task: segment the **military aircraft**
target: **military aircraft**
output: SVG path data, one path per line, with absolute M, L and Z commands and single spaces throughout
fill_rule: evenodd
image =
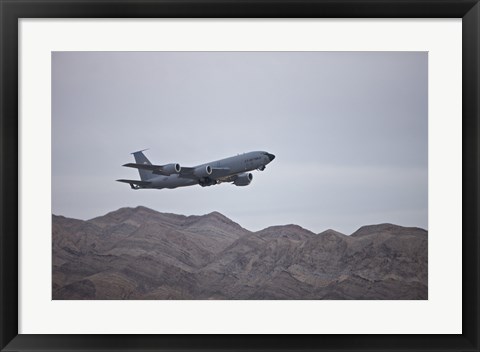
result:
M 253 178 L 253 174 L 248 171 L 257 170 L 263 171 L 267 165 L 275 158 L 275 155 L 262 151 L 254 151 L 192 167 L 184 167 L 177 163 L 173 163 L 164 165 L 154 165 L 147 159 L 142 150 L 132 153 L 135 159 L 135 163 L 127 163 L 122 166 L 138 169 L 141 180 L 118 179 L 118 182 L 128 183 L 132 189 L 162 189 L 166 188 L 170 189 L 198 184 L 203 187 L 214 185 L 226 182 L 230 182 L 237 186 L 245 186 L 249 185 Z

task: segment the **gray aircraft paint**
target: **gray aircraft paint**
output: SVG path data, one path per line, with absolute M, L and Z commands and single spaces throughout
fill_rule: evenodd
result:
M 428 52 L 77 52 L 52 52 L 52 154 L 52 213 L 86 220 L 122 207 L 145 206 L 162 212 L 195 215 L 218 211 L 250 230 L 257 231 L 272 225 L 294 223 L 316 232 L 331 228 L 349 234 L 363 225 L 386 222 L 428 228 Z M 128 185 L 113 181 L 120 178 L 139 179 L 137 172 L 120 165 L 135 161 L 129 153 L 148 147 L 152 148 L 146 154 L 151 161 L 159 163 L 176 161 L 188 166 L 252 150 L 271 150 L 278 158 L 262 173 L 254 172 L 254 181 L 246 188 L 223 185 L 216 187 L 183 187 L 170 191 L 132 191 Z M 43 156 L 39 156 L 37 169 L 42 171 Z
M 158 175 L 151 171 L 141 168 L 145 165 L 154 166 L 143 153 L 143 151 L 133 152 L 136 163 L 123 165 L 130 167 L 137 168 L 141 179 L 140 181 L 136 180 L 120 179 L 116 181 L 130 184 L 132 189 L 171 189 L 193 185 L 210 186 L 221 183 L 232 182 L 238 186 L 245 186 L 249 185 L 253 177 L 248 171 L 259 170 L 263 171 L 270 162 L 274 160 L 275 155 L 264 151 L 254 151 L 210 162 L 192 167 L 180 167 L 179 163 L 174 164 L 179 166 L 175 173 Z M 202 177 L 195 174 L 195 169 L 201 172 L 208 169 Z M 167 165 L 156 165 L 160 170 Z M 186 174 L 181 174 L 186 170 Z

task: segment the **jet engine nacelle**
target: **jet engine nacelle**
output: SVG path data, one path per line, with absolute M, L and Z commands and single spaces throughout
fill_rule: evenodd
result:
M 234 182 L 235 185 L 238 186 L 246 186 L 250 184 L 253 178 L 253 174 L 251 173 L 243 173 L 238 176 Z
M 197 167 L 194 171 L 194 175 L 198 177 L 207 177 L 211 175 L 213 170 L 212 169 L 210 165 L 205 166 Z
M 176 163 L 171 163 L 173 164 L 168 164 L 162 167 L 162 174 L 169 175 L 177 173 L 180 173 L 181 169 L 181 168 L 180 164 Z

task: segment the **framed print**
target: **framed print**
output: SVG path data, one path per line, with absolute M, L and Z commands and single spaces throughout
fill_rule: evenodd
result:
M 478 350 L 478 164 L 479 6 L 477 1 L 360 1 L 256 2 L 86 2 L 2 1 L 2 83 L 1 350 L 108 349 L 141 350 L 198 349 L 243 350 Z

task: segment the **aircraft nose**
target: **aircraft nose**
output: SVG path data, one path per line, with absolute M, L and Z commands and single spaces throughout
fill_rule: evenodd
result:
M 274 160 L 275 159 L 275 155 L 268 153 L 266 153 L 270 161 L 270 162 Z

